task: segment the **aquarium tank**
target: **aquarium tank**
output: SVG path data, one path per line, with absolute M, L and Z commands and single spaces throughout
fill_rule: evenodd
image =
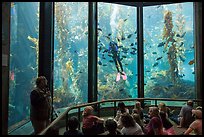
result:
M 194 58 L 195 54 L 194 35 L 194 29 L 193 2 L 187 2 L 183 3 L 169 4 L 143 7 L 143 33 L 144 79 L 144 98 L 171 98 L 178 99 L 195 98 L 195 62 Z M 97 46 L 97 57 L 97 101 L 112 99 L 138 98 L 138 65 L 138 57 L 138 52 L 137 23 L 137 7 L 111 3 L 97 2 Z M 89 2 L 54 2 L 54 40 L 53 73 L 53 106 L 57 109 L 69 107 L 88 102 L 88 65 L 93 65 L 88 63 L 88 40 L 89 30 L 88 26 L 89 8 Z M 29 119 L 30 99 L 29 95 L 35 85 L 35 80 L 38 75 L 38 48 L 39 32 L 39 2 L 11 2 L 11 18 L 10 49 L 10 63 L 9 108 L 9 126 Z
M 127 98 L 134 98 L 138 97 L 137 90 L 137 32 L 136 27 L 137 29 L 137 8 L 132 6 L 128 6 L 108 3 L 98 2 L 98 12 L 97 14 L 98 18 L 97 35 L 98 33 L 97 40 L 98 52 L 97 63 L 98 61 L 97 68 L 98 79 L 97 82 L 98 96 L 98 100 L 116 99 Z M 111 47 L 113 44 L 113 48 Z M 114 48 L 116 45 L 116 49 Z
M 88 99 L 88 2 L 55 2 L 54 29 L 54 82 L 53 84 L 54 88 L 53 95 L 54 93 L 53 100 L 53 104 L 55 108 L 69 107 L 77 104 L 86 103 Z
M 10 57 L 9 80 L 9 109 L 8 126 L 11 127 L 17 123 L 22 123 L 29 119 L 30 105 L 30 93 L 35 85 L 35 80 L 38 74 L 38 55 L 39 21 L 39 2 L 11 2 L 11 12 L 10 10 L 11 16 L 10 30 L 11 28 L 10 36 Z
M 182 3 L 165 5 L 153 6 L 144 7 L 143 13 L 144 37 L 144 95 L 146 98 L 150 97 L 167 98 L 184 99 L 188 98 L 190 99 L 195 98 L 195 71 L 194 67 L 195 63 L 194 57 L 194 49 L 193 16 L 193 4 L 191 1 L 186 3 Z

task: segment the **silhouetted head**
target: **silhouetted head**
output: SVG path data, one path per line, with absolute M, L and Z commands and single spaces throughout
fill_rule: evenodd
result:
M 39 76 L 36 80 L 36 85 L 37 87 L 42 89 L 47 87 L 47 80 L 45 76 Z
M 193 101 L 192 100 L 188 100 L 187 103 L 187 105 L 191 106 L 192 108 L 193 106 Z
M 113 118 L 110 118 L 105 121 L 105 126 L 107 130 L 111 133 L 116 131 L 117 127 L 117 123 L 116 122 Z
M 125 109 L 126 105 L 125 107 L 124 101 L 123 103 L 122 101 L 118 103 L 118 111 L 119 109 L 122 113 L 126 112 Z
M 128 128 L 129 127 L 134 127 L 135 125 L 135 121 L 132 116 L 128 113 L 123 113 L 121 116 L 121 121 L 123 126 Z
M 79 124 L 79 122 L 76 116 L 72 116 L 68 121 L 68 127 L 70 130 L 74 130 L 78 128 Z

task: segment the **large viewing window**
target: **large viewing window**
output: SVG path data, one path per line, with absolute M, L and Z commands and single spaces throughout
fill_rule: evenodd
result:
M 11 2 L 11 22 L 10 26 L 11 30 L 10 35 L 10 62 L 9 75 L 10 73 L 9 80 L 9 112 L 8 123 L 9 127 L 15 124 L 24 120 L 29 120 L 30 106 L 30 93 L 35 85 L 35 80 L 38 74 L 38 49 L 39 19 L 39 2 Z
M 55 108 L 59 108 L 66 107 L 73 105 L 87 102 L 88 86 L 88 2 L 55 2 L 55 13 L 54 17 L 55 21 L 54 26 L 54 68 L 54 92 L 53 103 Z
M 172 4 L 166 5 L 152 6 L 144 7 L 144 65 L 144 89 L 145 97 L 172 98 L 180 99 L 183 98 L 195 98 L 195 71 L 194 66 L 195 62 L 194 49 L 194 44 L 193 21 L 193 5 L 192 1 L 187 3 Z
M 98 100 L 114 99 L 127 98 L 133 98 L 137 97 L 137 39 L 136 30 L 137 26 L 136 21 L 137 17 L 136 16 L 136 7 L 114 4 L 98 2 L 98 25 L 97 29 L 98 33 L 98 68 Z M 110 47 L 111 43 L 117 45 L 116 49 Z M 128 76 L 126 80 L 124 80 L 124 75 Z

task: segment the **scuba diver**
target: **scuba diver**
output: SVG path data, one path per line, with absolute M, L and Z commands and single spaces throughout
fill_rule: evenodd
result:
M 114 59 L 115 65 L 116 67 L 118 72 L 116 77 L 116 81 L 119 81 L 121 76 L 122 76 L 123 80 L 126 80 L 127 78 L 127 77 L 123 70 L 122 64 L 120 58 L 120 54 L 118 50 L 118 46 L 116 42 L 112 41 L 109 43 L 109 50 L 108 48 L 109 53 L 113 54 L 112 55 L 113 61 Z M 119 65 L 121 70 L 120 72 L 119 67 Z

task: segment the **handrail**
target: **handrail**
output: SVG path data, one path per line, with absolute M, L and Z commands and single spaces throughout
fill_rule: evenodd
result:
M 66 121 L 68 117 L 68 112 L 73 109 L 77 109 L 77 107 L 80 114 L 80 108 L 82 107 L 95 105 L 107 102 L 113 102 L 114 104 L 114 108 L 116 108 L 116 102 L 123 101 L 142 101 L 151 100 L 155 100 L 155 105 L 157 105 L 157 102 L 158 100 L 163 101 L 186 101 L 191 100 L 189 99 L 178 99 L 162 98 L 128 98 L 124 99 L 116 99 L 106 100 L 94 102 L 90 103 L 82 104 L 67 108 L 67 110 L 66 110 L 58 117 L 47 127 L 40 133 L 37 135 L 44 135 L 47 131 L 48 129 L 52 127 L 58 122 L 65 116 L 66 116 Z M 202 100 L 200 99 L 191 99 L 194 102 L 202 102 Z M 67 126 L 67 120 L 66 122 L 66 128 Z

